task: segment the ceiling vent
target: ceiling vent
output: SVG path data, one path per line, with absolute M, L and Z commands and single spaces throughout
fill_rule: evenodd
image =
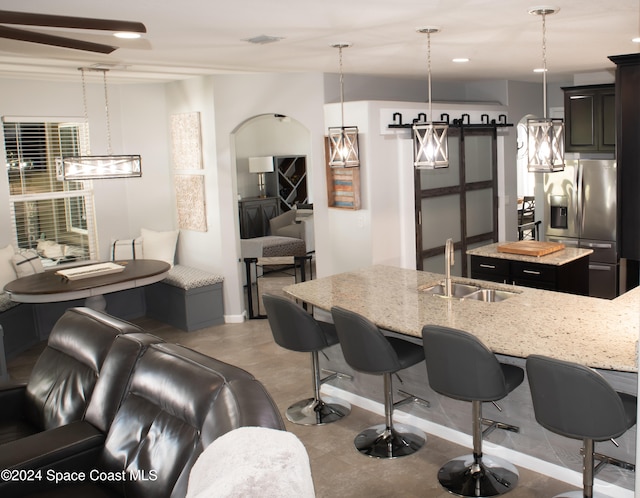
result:
M 251 38 L 242 40 L 250 43 L 263 45 L 266 44 L 277 42 L 283 39 L 283 37 L 279 37 L 265 35 L 261 35 Z

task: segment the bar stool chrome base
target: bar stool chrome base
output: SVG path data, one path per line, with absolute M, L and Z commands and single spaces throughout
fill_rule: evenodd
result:
M 465 497 L 486 497 L 502 495 L 513 489 L 517 485 L 519 474 L 515 466 L 507 461 L 500 458 L 483 455 L 479 462 L 476 462 L 473 454 L 468 454 L 449 461 L 438 472 L 439 483 L 452 494 Z
M 292 405 L 287 409 L 285 414 L 287 419 L 294 424 L 312 426 L 325 424 L 334 422 L 339 420 L 350 413 L 351 409 L 349 404 L 341 400 L 325 397 L 324 400 L 312 398 L 302 400 Z
M 394 424 L 392 428 L 388 428 L 385 424 L 380 424 L 364 430 L 354 439 L 354 443 L 358 451 L 363 454 L 373 458 L 383 458 L 390 459 L 410 455 L 414 453 L 422 447 L 426 440 L 426 436 L 420 431 L 413 427 L 400 424 Z

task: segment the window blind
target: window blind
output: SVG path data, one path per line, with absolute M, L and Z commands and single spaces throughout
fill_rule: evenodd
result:
M 91 181 L 61 181 L 56 176 L 56 159 L 62 156 L 87 154 L 89 149 L 87 123 L 13 118 L 3 118 L 3 128 L 14 244 L 18 249 L 36 249 L 46 264 L 52 265 L 75 260 L 98 259 L 94 206 L 92 185 Z

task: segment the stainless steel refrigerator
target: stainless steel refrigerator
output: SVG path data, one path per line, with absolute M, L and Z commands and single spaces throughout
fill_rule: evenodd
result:
M 618 293 L 618 268 L 619 260 L 617 248 L 617 176 L 615 160 L 586 159 L 566 160 L 564 172 L 546 173 L 544 178 L 545 200 L 544 213 L 546 240 L 563 242 L 567 247 L 580 247 L 594 249 L 589 261 L 589 278 L 590 296 L 614 299 Z

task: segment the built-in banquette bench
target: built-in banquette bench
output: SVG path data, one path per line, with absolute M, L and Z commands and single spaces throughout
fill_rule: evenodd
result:
M 110 314 L 125 319 L 137 318 L 145 315 L 185 331 L 189 332 L 224 323 L 224 313 L 222 287 L 223 277 L 201 270 L 182 265 L 174 265 L 164 280 L 146 287 L 118 292 L 106 295 L 107 309 Z M 53 303 L 34 304 L 12 302 L 8 294 L 0 293 L 0 379 L 6 377 L 6 359 L 14 357 L 38 342 L 46 339 L 53 325 L 67 308 L 85 305 L 82 300 Z
M 201 270 L 182 265 L 176 265 L 170 269 L 166 278 L 159 282 L 145 287 L 146 315 L 150 317 L 189 332 L 206 327 L 224 323 L 224 313 L 222 289 L 223 277 Z
M 224 322 L 222 287 L 224 278 L 209 272 L 174 263 L 175 250 L 179 231 L 175 230 L 160 232 L 142 228 L 140 238 L 113 240 L 110 249 L 110 260 L 115 261 L 147 258 L 166 261 L 173 266 L 165 279 L 146 288 L 135 288 L 105 295 L 107 312 L 121 319 L 129 320 L 147 315 L 160 321 L 189 332 Z M 12 302 L 9 296 L 1 291 L 4 285 L 16 278 L 44 271 L 41 259 L 63 252 L 57 244 L 40 241 L 37 250 L 16 250 L 10 245 L 0 249 L 0 337 L 0 358 L 0 378 L 7 369 L 3 369 L 5 358 L 12 358 L 39 341 L 46 340 L 53 326 L 68 308 L 85 305 L 84 300 L 36 304 Z M 54 252 L 46 254 L 45 249 Z

